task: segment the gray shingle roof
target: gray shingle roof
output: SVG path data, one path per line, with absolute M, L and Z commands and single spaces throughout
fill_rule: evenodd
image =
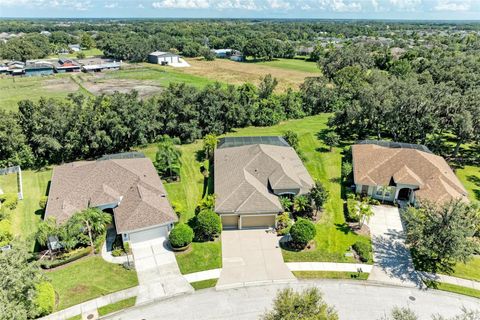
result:
M 277 196 L 274 192 L 280 193 L 285 190 L 293 191 L 298 194 L 308 193 L 314 183 L 294 149 L 287 146 L 283 146 L 259 144 L 216 149 L 215 154 L 215 176 L 216 212 L 221 213 L 272 213 L 284 211 Z
M 119 203 L 114 210 L 114 215 L 117 232 L 122 233 L 177 221 L 178 219 L 167 199 L 166 192 L 158 175 L 150 160 L 146 158 L 137 158 L 133 159 L 117 159 L 109 160 L 76 162 L 54 167 L 46 210 L 45 217 L 55 217 L 58 223 L 65 222 L 75 213 L 89 207 L 96 207 L 115 203 Z

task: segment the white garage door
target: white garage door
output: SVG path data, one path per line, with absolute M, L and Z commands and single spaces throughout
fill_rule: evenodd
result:
M 151 240 L 158 238 L 166 238 L 168 235 L 168 230 L 167 226 L 161 226 L 163 227 L 158 227 L 150 229 L 140 231 L 132 233 L 129 234 L 129 238 L 131 243 L 136 243 L 143 242 Z

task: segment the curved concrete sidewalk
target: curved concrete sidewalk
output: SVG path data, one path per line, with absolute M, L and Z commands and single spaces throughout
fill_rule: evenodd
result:
M 437 282 L 450 284 L 459 286 L 469 288 L 480 291 L 480 282 L 474 280 L 470 280 L 451 276 L 440 274 L 433 274 L 425 272 L 419 272 L 424 279 L 428 280 L 432 280 Z

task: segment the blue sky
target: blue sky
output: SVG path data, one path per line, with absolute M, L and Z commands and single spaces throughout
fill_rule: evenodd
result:
M 356 19 L 393 19 L 456 20 L 480 20 L 480 0 L 0 0 L 0 17 L 109 17 L 168 18 L 179 17 L 208 18 L 307 18 Z

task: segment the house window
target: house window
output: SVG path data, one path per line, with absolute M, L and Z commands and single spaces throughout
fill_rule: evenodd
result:
M 386 197 L 390 197 L 391 195 L 391 187 L 378 186 L 376 191 L 376 195 Z

